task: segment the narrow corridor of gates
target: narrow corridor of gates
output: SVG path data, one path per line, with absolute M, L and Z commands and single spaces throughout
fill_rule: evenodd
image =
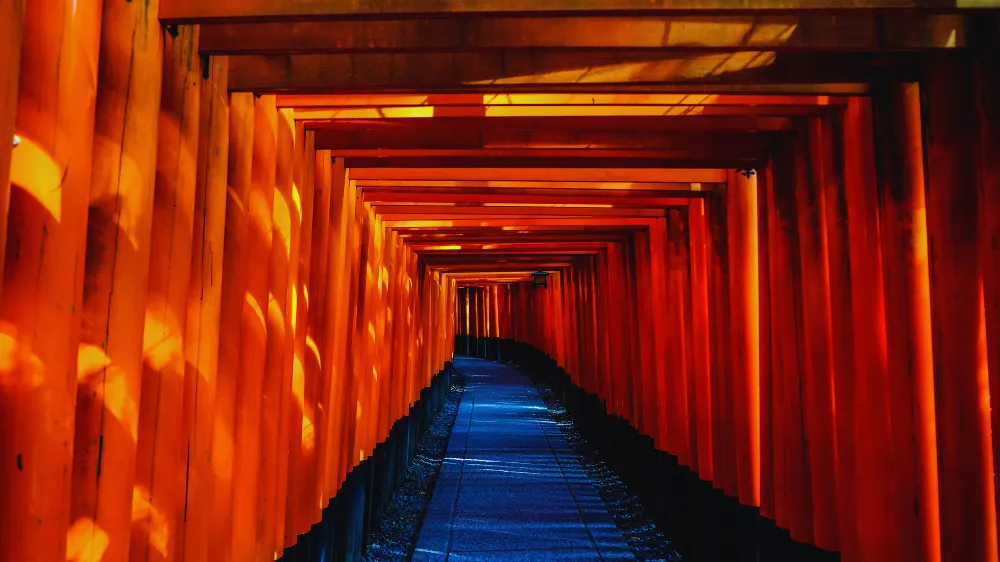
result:
M 1000 0 L 0 0 L 0 141 L 0 216 L 0 562 L 324 562 L 359 558 L 449 385 L 455 351 L 503 362 L 532 358 L 549 375 L 606 455 L 665 518 L 665 531 L 724 562 L 756 557 L 800 561 L 803 553 L 855 562 L 1000 562 L 1000 480 L 1000 189 Z M 753 538 L 734 551 L 703 550 L 724 533 Z M 495 425 L 518 417 L 497 407 Z

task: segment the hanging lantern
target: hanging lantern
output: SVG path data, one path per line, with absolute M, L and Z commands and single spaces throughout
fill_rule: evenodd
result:
M 547 278 L 549 274 L 543 271 L 539 271 L 531 274 L 533 284 L 535 288 L 547 288 Z

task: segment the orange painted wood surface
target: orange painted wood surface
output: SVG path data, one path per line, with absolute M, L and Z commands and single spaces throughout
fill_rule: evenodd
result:
M 215 42 L 199 54 L 200 28 L 160 24 L 159 2 L 0 1 L 0 137 L 18 136 L 19 146 L 0 150 L 0 426 L 0 560 L 274 560 L 316 524 L 352 469 L 371 455 L 457 349 L 507 360 L 501 339 L 537 347 L 621 418 L 712 486 L 788 530 L 793 539 L 840 552 L 845 562 L 997 561 L 997 480 L 1000 329 L 997 90 L 998 15 L 911 14 L 895 19 L 858 12 L 863 44 L 897 52 L 876 59 L 845 43 L 824 54 L 804 25 L 829 16 L 800 14 L 789 40 L 759 37 L 762 21 L 739 15 L 702 22 L 717 32 L 728 21 L 732 39 L 714 36 L 675 69 L 651 52 L 465 53 L 452 37 L 379 37 L 370 21 L 221 23 L 210 25 Z M 591 41 L 578 30 L 621 25 L 628 16 L 586 14 L 548 19 L 513 15 L 492 23 L 467 14 L 454 21 L 394 20 L 385 29 L 528 26 L 501 42 L 575 49 Z M 653 35 L 600 38 L 602 50 L 663 43 Z M 662 78 L 685 80 L 666 93 L 640 92 Z M 229 93 L 256 84 L 301 94 Z M 320 29 L 348 30 L 327 46 L 315 45 Z M 424 93 L 464 75 L 463 92 Z M 235 38 L 255 30 L 265 43 L 238 45 Z M 548 271 L 548 288 L 532 287 L 531 272 Z M 553 36 L 540 37 L 542 20 L 557 26 Z M 353 45 L 350 53 L 329 53 L 333 44 Z M 458 59 L 488 64 L 445 68 Z M 363 76 L 368 61 L 390 61 Z
M 730 299 L 733 391 L 736 417 L 734 423 L 737 454 L 737 475 L 740 501 L 746 505 L 760 506 L 760 379 L 759 288 L 757 224 L 757 176 L 749 177 L 733 171 L 727 189 L 727 228 L 730 238 L 729 252 L 730 272 Z
M 816 544 L 828 550 L 838 550 L 837 518 L 836 439 L 832 330 L 830 315 L 829 261 L 826 226 L 826 191 L 830 189 L 821 162 L 814 165 L 809 156 L 810 143 L 815 154 L 824 150 L 820 124 L 813 121 L 805 133 L 797 138 L 795 192 L 798 224 L 802 319 L 803 331 L 811 335 L 801 341 L 806 423 L 810 460 L 813 508 L 814 539 Z
M 169 34 L 164 37 L 164 68 L 158 128 L 155 189 L 153 199 L 149 277 L 143 332 L 143 360 L 135 474 L 129 556 L 131 560 L 179 560 L 184 558 L 186 490 L 188 482 L 188 437 L 192 430 L 195 412 L 192 401 L 188 400 L 185 360 L 186 333 L 194 227 L 201 91 L 201 74 L 197 58 L 198 32 L 193 26 L 182 26 L 175 37 Z
M 294 358 L 297 266 L 297 259 L 301 243 L 301 189 L 294 181 L 294 158 L 297 135 L 293 114 L 287 108 L 279 110 L 277 145 L 276 183 L 273 213 L 271 297 L 274 301 L 274 321 L 269 311 L 269 333 L 281 335 L 268 340 L 265 400 L 274 404 L 275 411 L 265 417 L 265 428 L 275 427 L 276 435 L 266 437 L 274 440 L 274 450 L 265 454 L 274 458 L 261 459 L 267 465 L 264 471 L 273 471 L 273 482 L 262 475 L 265 485 L 270 487 L 263 492 L 260 504 L 263 515 L 258 517 L 258 549 L 262 554 L 269 550 L 279 556 L 283 553 L 287 497 L 287 477 L 289 468 L 290 412 L 293 406 L 292 381 Z M 275 421 L 270 418 L 271 414 L 279 416 Z
M 0 67 L 7 69 L 0 78 L 0 139 L 14 139 L 18 100 L 18 82 L 20 77 L 21 49 L 25 8 L 25 0 L 4 0 L 0 5 L 0 35 L 3 39 L 0 45 Z M 6 248 L 7 223 L 10 195 L 10 171 L 13 150 L 2 149 L 0 153 L 0 248 Z M 0 255 L 0 279 L 2 279 L 4 257 Z
M 225 208 L 221 301 L 220 305 L 218 367 L 214 410 L 215 414 L 212 455 L 216 479 L 214 490 L 214 503 L 212 523 L 215 539 L 209 542 L 209 560 L 231 560 L 233 524 L 232 515 L 235 468 L 237 414 L 240 354 L 243 333 L 242 322 L 247 284 L 247 250 L 250 220 L 248 208 L 251 189 L 254 130 L 254 103 L 252 94 L 231 94 L 229 112 L 228 181 Z
M 3 284 L 0 312 L 3 366 L 0 372 L 0 421 L 7 430 L 0 438 L 0 452 L 7 461 L 0 464 L 0 493 L 5 499 L 0 505 L 0 557 L 13 560 L 38 561 L 87 556 L 108 548 L 108 536 L 89 518 L 70 520 L 70 503 L 77 380 L 76 376 L 88 204 L 91 181 L 91 159 L 101 20 L 101 2 L 92 2 L 76 10 L 74 2 L 26 2 L 17 101 L 16 131 L 23 141 L 12 155 Z
M 885 316 L 888 399 L 882 406 L 889 410 L 892 481 L 889 503 L 892 514 L 888 519 L 889 555 L 905 561 L 934 562 L 941 560 L 939 522 L 937 449 L 934 410 L 933 371 L 925 184 L 918 84 L 888 85 L 873 98 L 876 131 L 884 133 L 876 149 L 885 165 L 879 176 L 879 221 L 881 232 Z M 904 465 L 916 470 L 899 470 Z M 906 439 L 894 438 L 906 434 Z
M 929 59 L 923 100 L 925 169 L 933 355 L 934 385 L 942 559 L 947 560 L 973 559 L 994 562 L 998 559 L 991 428 L 985 313 L 978 238 L 979 174 L 976 100 L 973 59 L 969 56 L 943 54 Z
M 145 320 L 157 155 L 156 132 L 160 109 L 163 49 L 155 1 L 142 5 L 107 2 L 103 6 L 94 131 L 93 162 L 86 241 L 87 249 L 84 271 L 80 356 L 88 360 L 78 374 L 80 386 L 77 394 L 71 519 L 88 518 L 106 533 L 108 542 L 102 560 L 123 560 L 128 558 L 134 503 L 149 502 L 149 491 L 135 486 L 137 441 L 143 370 L 143 328 Z
M 301 187 L 301 206 L 302 210 L 301 237 L 297 263 L 292 265 L 297 269 L 295 280 L 295 297 L 293 303 L 294 332 L 292 378 L 292 390 L 293 402 L 289 410 L 290 418 L 288 422 L 289 448 L 285 518 L 284 546 L 288 547 L 296 542 L 297 536 L 309 527 L 306 514 L 310 504 L 304 483 L 307 468 L 306 461 L 311 454 L 309 440 L 314 438 L 312 420 L 308 415 L 309 410 L 306 395 L 305 367 L 308 341 L 307 335 L 309 311 L 308 285 L 314 214 L 314 195 L 315 153 L 312 137 L 299 126 L 296 131 L 294 182 Z
M 208 561 L 209 544 L 215 536 L 214 525 L 217 459 L 214 455 L 216 420 L 216 397 L 219 380 L 220 323 L 222 300 L 225 229 L 230 132 L 229 99 L 227 86 L 228 62 L 227 57 L 211 57 L 207 62 L 207 78 L 201 82 L 197 169 L 187 317 L 185 333 L 185 412 L 190 411 L 192 425 L 186 440 L 188 471 L 185 504 L 186 521 L 183 559 L 188 562 Z
M 872 106 L 869 100 L 852 100 L 844 114 L 843 149 L 845 169 L 856 171 L 844 176 L 850 250 L 850 318 L 854 354 L 851 369 L 837 374 L 838 419 L 853 414 L 850 438 L 838 427 L 838 435 L 845 434 L 844 441 L 838 440 L 838 460 L 840 464 L 841 492 L 848 518 L 852 502 L 857 518 L 849 526 L 841 519 L 842 548 L 845 555 L 861 560 L 884 560 L 892 557 L 890 538 L 885 529 L 891 522 L 877 514 L 889 512 L 889 488 L 881 484 L 889 477 L 889 421 L 885 406 L 888 399 L 886 349 L 886 326 L 883 287 L 881 282 L 883 273 L 879 233 L 879 215 L 875 168 Z M 852 464 L 850 453 L 843 454 L 843 447 L 854 443 Z M 840 399 L 847 392 L 851 398 Z
M 1000 129 L 997 125 L 1000 113 L 996 99 L 1000 93 L 997 72 L 1000 67 L 1000 58 L 994 53 L 978 61 L 975 70 L 975 86 L 979 93 L 977 105 L 981 117 L 979 121 L 979 182 L 980 232 L 979 245 L 981 257 L 988 357 L 991 405 L 995 396 L 1000 396 L 1000 251 L 1000 159 Z M 995 505 L 1000 505 L 1000 485 L 996 473 L 996 464 L 1000 454 L 1000 439 L 994 438 L 993 445 Z M 991 408 L 991 426 L 993 435 L 1000 435 L 1000 408 Z
M 239 368 L 236 389 L 236 415 L 232 513 L 233 521 L 231 554 L 235 561 L 254 557 L 257 535 L 257 518 L 261 447 L 261 409 L 266 362 L 270 267 L 250 267 L 249 263 L 261 256 L 270 256 L 273 237 L 273 203 L 275 195 L 278 115 L 273 96 L 263 96 L 253 101 L 252 163 L 249 190 L 245 201 L 248 224 L 244 258 L 248 263 L 246 274 L 245 291 L 241 308 Z

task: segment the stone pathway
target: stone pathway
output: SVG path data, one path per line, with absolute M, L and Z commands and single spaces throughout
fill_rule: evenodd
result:
M 540 560 L 635 560 L 631 552 L 571 448 L 530 381 L 523 375 L 505 366 L 477 359 L 457 358 L 455 364 L 465 377 L 466 386 L 440 474 L 420 532 L 413 560 Z

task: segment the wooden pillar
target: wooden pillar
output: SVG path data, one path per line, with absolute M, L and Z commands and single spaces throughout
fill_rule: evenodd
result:
M 802 295 L 801 258 L 799 246 L 799 222 L 795 194 L 802 163 L 796 156 L 796 141 L 794 135 L 782 139 L 775 152 L 773 181 L 768 183 L 769 224 L 773 225 L 771 230 L 769 256 L 771 293 L 782 297 L 771 299 L 774 428 L 775 480 L 775 516 L 778 524 L 789 529 L 794 540 L 809 543 L 813 542 L 814 534 L 812 473 L 807 445 L 809 427 L 802 368 L 805 363 L 802 338 Z
M 837 398 L 838 436 L 851 432 L 852 437 L 838 440 L 838 463 L 840 475 L 842 553 L 846 559 L 856 559 L 860 562 L 892 560 L 892 535 L 886 530 L 892 515 L 889 487 L 892 445 L 889 441 L 889 420 L 885 312 L 882 279 L 883 274 L 879 226 L 879 215 L 871 102 L 867 99 L 850 99 L 844 113 L 843 152 L 844 179 L 850 258 L 850 325 L 853 353 L 853 366 L 843 369 L 838 365 L 836 388 Z M 831 280 L 837 279 L 835 262 L 831 260 Z M 851 419 L 846 429 L 840 421 Z M 838 314 L 834 308 L 835 334 Z M 831 243 L 831 256 L 836 256 Z M 844 520 L 853 516 L 853 522 Z
M 295 128 L 293 111 L 289 109 L 281 109 L 277 117 L 275 183 L 273 188 L 272 239 L 269 267 L 270 275 L 266 325 L 267 338 L 261 404 L 260 489 L 257 506 L 256 539 L 255 556 L 260 559 L 271 558 L 282 551 L 285 482 L 287 478 L 288 446 L 288 412 L 291 405 L 291 374 L 294 339 L 292 312 L 293 257 L 297 256 L 301 233 L 300 203 L 293 178 Z
M 193 235 L 189 284 L 187 299 L 188 309 L 185 336 L 185 412 L 190 411 L 193 423 L 186 441 L 187 456 L 189 460 L 185 508 L 184 561 L 199 562 L 208 560 L 208 544 L 216 538 L 213 523 L 216 477 L 213 447 L 216 419 L 215 400 L 219 368 L 220 315 L 222 298 L 223 252 L 218 250 L 224 246 L 226 212 L 229 141 L 228 76 L 228 58 L 211 56 L 203 70 L 209 76 L 201 82 L 198 152 Z
M 713 191 L 706 202 L 707 223 L 710 230 L 710 242 L 708 246 L 710 328 L 712 347 L 712 362 L 710 367 L 712 392 L 714 481 L 717 487 L 732 497 L 738 497 L 737 452 L 734 436 L 734 392 L 731 365 L 732 361 L 730 323 L 730 296 L 729 292 L 730 270 L 728 249 L 729 237 L 727 233 L 725 195 L 718 190 Z
M 237 561 L 250 559 L 255 555 L 261 445 L 261 409 L 267 345 L 267 319 L 269 298 L 270 260 L 261 260 L 261 255 L 270 258 L 272 242 L 272 219 L 276 168 L 277 128 L 278 117 L 274 96 L 268 95 L 254 100 L 251 178 L 249 193 L 246 202 L 248 225 L 245 254 L 246 284 L 241 310 L 241 337 L 238 378 L 236 386 L 236 419 L 233 488 L 233 505 L 232 558 Z
M 302 217 L 300 242 L 297 262 L 291 266 L 297 269 L 294 288 L 294 332 L 292 376 L 292 401 L 288 423 L 289 441 L 289 455 L 287 479 L 285 531 L 284 538 L 286 548 L 295 543 L 298 535 L 307 531 L 310 525 L 304 514 L 310 505 L 306 488 L 306 468 L 309 455 L 308 442 L 312 437 L 306 386 L 306 363 L 309 350 L 307 333 L 310 303 L 307 285 L 309 281 L 313 235 L 315 192 L 315 141 L 313 132 L 305 132 L 302 124 L 297 124 L 293 174 L 295 185 L 301 186 Z
M 105 560 L 124 560 L 128 555 L 134 496 L 149 495 L 149 490 L 134 489 L 135 467 L 143 358 L 143 331 L 149 270 L 154 187 L 156 175 L 156 125 L 159 116 L 161 92 L 162 39 L 154 1 L 147 4 L 108 2 L 103 6 L 100 56 L 94 130 L 93 163 L 84 271 L 81 356 L 101 355 L 95 369 L 91 364 L 80 368 L 77 398 L 71 519 L 89 518 L 108 535 Z
M 924 188 L 924 166 L 918 85 L 911 83 L 878 84 L 873 96 L 875 112 L 879 183 L 879 222 L 881 226 L 888 374 L 889 445 L 891 480 L 881 484 L 894 490 L 890 502 L 894 512 L 887 518 L 890 549 L 887 560 L 934 562 L 941 560 L 939 522 L 936 430 L 935 425 L 927 227 Z
M 347 345 L 351 352 L 347 357 L 345 364 L 345 374 L 348 378 L 348 389 L 345 393 L 346 403 L 344 414 L 345 416 L 341 438 L 343 443 L 341 474 L 347 475 L 357 455 L 354 445 L 354 438 L 357 419 L 358 382 L 356 377 L 359 341 L 359 299 L 361 258 L 361 239 L 360 220 L 363 207 L 358 198 L 349 198 L 350 204 L 348 215 L 349 220 L 348 257 L 351 267 L 349 275 L 350 286 L 348 304 L 349 308 L 347 332 Z M 415 371 L 417 337 L 414 337 L 412 359 Z M 417 311 L 414 310 L 414 334 L 416 334 Z M 415 286 L 413 293 L 418 292 Z
M 367 413 L 364 417 L 366 428 L 365 446 L 366 456 L 370 456 L 374 451 L 377 441 L 377 428 L 382 378 L 381 365 L 385 316 L 384 291 L 385 230 L 380 216 L 372 210 L 371 213 L 375 243 L 372 270 L 372 288 L 371 299 L 372 313 L 369 333 L 371 337 L 369 365 L 364 372 L 369 379 L 369 389 Z M 436 360 L 432 352 L 436 349 L 436 336 L 432 324 L 436 309 L 432 309 L 429 315 L 428 333 L 431 345 L 431 364 Z
M 705 212 L 705 202 L 703 198 L 693 198 L 689 205 L 689 238 L 691 262 L 692 333 L 693 341 L 692 366 L 694 371 L 695 391 L 697 406 L 695 410 L 698 439 L 699 460 L 696 469 L 701 477 L 708 481 L 714 481 L 713 456 L 713 423 L 710 357 L 709 299 L 707 262 L 708 248 L 707 218 Z
M 799 271 L 797 280 L 802 284 L 794 289 L 801 292 L 801 330 L 800 347 L 802 351 L 800 376 L 804 393 L 803 408 L 811 472 L 814 544 L 828 550 L 838 550 L 837 518 L 836 443 L 836 429 L 834 417 L 833 343 L 831 337 L 829 270 L 826 233 L 826 189 L 830 187 L 823 173 L 824 167 L 830 165 L 822 148 L 815 146 L 823 141 L 820 136 L 822 124 L 812 119 L 805 130 L 799 130 L 795 137 L 795 193 L 799 248 Z M 814 149 L 810 159 L 810 140 Z
M 653 359 L 656 348 L 655 327 L 656 311 L 653 307 L 652 289 L 654 280 L 652 276 L 651 267 L 650 232 L 644 231 L 635 235 L 637 275 L 637 293 L 643 305 L 638 309 L 639 317 L 638 333 L 640 344 L 640 364 L 639 392 L 641 401 L 642 413 L 636 426 L 640 432 L 653 438 L 655 447 L 659 445 L 656 429 L 657 423 L 658 397 L 656 393 L 656 364 Z M 576 301 L 583 300 L 577 296 Z
M 855 449 L 856 395 L 853 329 L 851 312 L 852 302 L 851 268 L 850 263 L 852 251 L 849 238 L 848 207 L 845 186 L 842 150 L 843 145 L 841 119 L 839 115 L 829 115 L 809 121 L 809 141 L 814 203 L 823 211 L 821 239 L 826 259 L 825 281 L 818 292 L 829 313 L 814 309 L 814 317 L 829 316 L 829 349 L 823 350 L 823 341 L 814 340 L 815 350 L 829 354 L 832 377 L 832 395 L 836 449 L 832 453 L 836 458 L 835 474 L 836 485 L 834 502 L 837 548 L 849 559 L 856 557 L 857 518 L 854 467 Z M 872 179 L 871 170 L 858 165 L 856 160 L 851 161 L 855 167 L 848 172 L 856 177 Z M 850 142 L 864 143 L 861 131 L 855 131 Z M 868 195 L 874 200 L 874 192 Z
M 366 419 L 370 397 L 371 330 L 373 330 L 372 314 L 374 285 L 373 280 L 373 269 L 375 244 L 371 216 L 367 204 L 359 205 L 362 221 L 361 256 L 359 273 L 359 288 L 357 300 L 359 308 L 356 331 L 356 352 L 358 356 L 354 366 L 354 378 L 358 385 L 357 394 L 356 422 L 354 442 L 354 456 L 352 466 L 364 460 L 372 452 L 365 448 L 367 433 Z
M 673 436 L 672 440 L 680 463 L 691 467 L 690 418 L 693 411 L 689 409 L 688 398 L 688 373 L 691 367 L 689 350 L 686 345 L 687 333 L 690 328 L 685 322 L 685 301 L 689 299 L 685 277 L 687 276 L 688 246 L 686 227 L 686 217 L 681 209 L 674 208 L 667 211 L 669 271 L 667 279 L 669 300 L 666 320 L 670 327 L 670 338 L 672 351 L 670 365 L 672 384 L 669 391 L 673 398 L 671 408 L 674 412 L 670 425 Z
M 145 560 L 152 556 L 173 560 L 181 557 L 184 543 L 184 513 L 188 458 L 187 441 L 195 410 L 185 407 L 185 334 L 190 278 L 199 132 L 201 72 L 198 56 L 198 29 L 191 26 L 180 26 L 176 35 L 165 34 L 163 82 L 158 132 L 155 193 L 153 202 L 151 251 L 143 349 L 142 391 L 139 412 L 136 470 L 136 487 L 147 492 L 134 495 L 132 510 L 132 530 L 129 553 L 132 560 Z
M 339 451 L 344 446 L 342 438 L 343 412 L 348 406 L 344 398 L 348 383 L 344 370 L 345 355 L 350 352 L 346 347 L 346 340 L 349 287 L 348 272 L 349 228 L 350 218 L 349 211 L 353 211 L 349 176 L 342 159 L 335 161 L 332 171 L 331 212 L 331 243 L 330 274 L 328 279 L 326 348 L 329 355 L 323 366 L 331 380 L 331 392 L 328 409 L 330 416 L 327 459 L 326 494 L 329 498 L 335 495 L 341 481 Z
M 942 560 L 998 560 L 989 399 L 989 386 L 983 292 L 978 245 L 979 145 L 976 84 L 974 77 L 974 62 L 970 53 L 936 54 L 929 57 L 923 102 L 926 175 L 925 179 L 930 267 L 930 286 L 937 443 Z
M 69 510 L 73 456 L 74 414 L 77 392 L 76 376 L 88 199 L 91 182 L 91 154 L 101 3 L 96 1 L 77 6 L 75 1 L 26 2 L 25 6 L 16 124 L 22 142 L 12 153 L 5 265 L 0 312 L 0 425 L 7 429 L 0 436 L 0 455 L 8 461 L 0 465 L 0 559 L 32 561 L 61 560 L 107 549 L 107 538 L 90 517 L 71 522 Z
M 623 261 L 624 285 L 622 289 L 627 297 L 627 306 L 624 310 L 627 330 L 625 333 L 626 337 L 629 367 L 626 373 L 629 382 L 626 402 L 629 412 L 628 419 L 633 426 L 637 426 L 641 411 L 640 379 L 642 371 L 640 360 L 640 341 L 638 333 L 638 310 L 641 305 L 640 297 L 636 282 L 636 260 L 634 235 L 629 235 L 623 245 Z M 565 323 L 561 328 L 562 334 L 566 331 Z
M 769 182 L 773 182 L 773 174 L 770 162 L 765 167 L 757 169 L 757 207 L 758 289 L 757 298 L 759 339 L 758 343 L 760 435 L 760 515 L 775 520 L 775 481 L 774 425 L 773 378 L 771 313 L 770 244 L 771 215 L 768 203 Z
M 216 479 L 214 489 L 215 499 L 212 520 L 213 531 L 209 546 L 209 560 L 231 561 L 233 485 L 236 426 L 236 412 L 242 330 L 242 316 L 246 290 L 247 266 L 246 254 L 248 238 L 249 218 L 246 210 L 251 187 L 251 174 L 254 126 L 254 101 L 251 93 L 233 93 L 230 98 L 228 185 L 224 226 L 222 296 L 219 321 L 220 325 L 218 364 L 215 409 L 215 423 L 212 455 Z
M 737 468 L 739 499 L 745 505 L 760 506 L 760 407 L 759 384 L 760 351 L 758 299 L 757 175 L 749 177 L 739 172 L 729 172 L 726 206 L 729 260 L 731 345 L 732 351 L 732 375 L 735 411 L 734 427 L 737 450 Z
M 332 180 L 331 156 L 329 151 L 315 150 L 311 158 L 305 161 L 307 168 L 313 171 L 314 201 L 311 235 L 309 277 L 304 296 L 308 303 L 308 325 L 306 331 L 306 349 L 304 358 L 305 374 L 305 412 L 312 437 L 302 436 L 311 440 L 311 447 L 304 447 L 306 472 L 305 484 L 308 509 L 304 511 L 309 526 L 321 520 L 321 509 L 325 504 L 320 497 L 323 489 L 321 474 L 326 471 L 320 464 L 324 456 L 321 449 L 323 442 L 327 413 L 321 397 L 324 385 L 322 363 L 328 360 L 323 347 L 325 340 L 326 300 L 327 278 L 329 259 L 330 208 Z
M 1000 21 L 994 16 L 994 31 L 987 35 L 993 39 L 994 48 L 980 53 L 976 66 L 976 82 L 975 89 L 978 93 L 979 157 L 980 258 L 982 270 L 991 400 L 994 472 L 1000 455 L 1000 392 L 1000 102 L 1000 59 L 995 46 L 998 40 L 996 31 L 1000 26 Z M 1000 478 L 994 474 L 995 505 L 1000 506 Z
M 0 76 L 0 140 L 0 192 L 0 248 L 6 248 L 7 225 L 10 193 L 10 182 L 11 160 L 14 149 L 8 150 L 5 143 L 9 142 L 13 144 L 18 98 L 18 84 L 20 72 L 22 35 L 24 30 L 23 25 L 25 9 L 25 0 L 3 0 L 0 4 L 0 68 L 6 69 Z M 2 285 L 4 256 L 0 253 L 0 294 L 2 294 Z

